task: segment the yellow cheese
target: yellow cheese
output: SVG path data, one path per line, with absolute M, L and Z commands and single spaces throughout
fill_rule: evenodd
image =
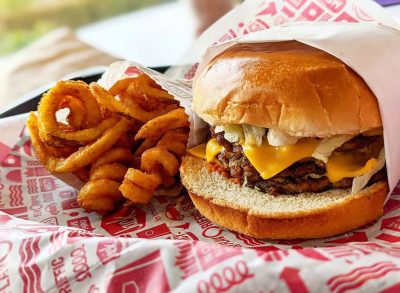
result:
M 344 178 L 351 178 L 363 175 L 371 171 L 377 166 L 379 154 L 383 146 L 383 139 L 376 140 L 376 141 L 368 146 L 357 150 L 345 152 L 334 152 L 328 159 L 326 166 L 326 175 L 332 183 L 338 182 Z
M 293 145 L 281 146 L 271 146 L 265 138 L 263 142 L 259 147 L 242 143 L 244 153 L 250 162 L 259 173 L 263 179 L 268 179 L 276 175 L 296 162 L 305 158 L 311 157 L 313 153 L 320 141 L 312 138 L 303 138 Z M 326 175 L 332 183 L 340 181 L 344 178 L 361 176 L 371 171 L 378 163 L 377 158 L 383 143 L 378 142 L 371 147 L 362 150 L 350 152 L 338 152 L 334 153 L 330 156 L 326 165 Z M 218 143 L 216 139 L 212 138 L 205 144 L 201 144 L 188 150 L 189 153 L 197 157 L 208 160 L 206 162 L 213 162 L 218 154 L 225 149 Z
M 363 175 L 369 172 L 374 168 L 375 168 L 378 162 L 376 158 L 371 158 L 371 155 L 368 156 L 359 154 L 354 152 L 348 152 L 344 153 L 335 153 L 330 156 L 326 165 L 326 175 L 332 183 L 338 182 L 344 178 L 351 178 Z
M 274 176 L 298 161 L 305 158 L 310 157 L 316 148 L 319 142 L 317 139 L 307 138 L 303 138 L 293 145 L 281 146 L 273 146 L 269 145 L 267 140 L 265 139 L 260 147 L 253 146 L 244 144 L 242 145 L 244 153 L 250 162 L 259 173 L 263 179 L 268 179 Z
M 194 156 L 205 160 L 206 158 L 206 144 L 204 143 L 202 144 L 200 144 L 189 149 L 188 148 L 188 153 L 189 153 Z
M 188 153 L 196 157 L 200 158 L 204 160 L 207 160 L 207 162 L 211 162 L 215 161 L 215 157 L 221 152 L 224 150 L 224 147 L 220 145 L 216 139 L 212 137 L 207 143 L 207 144 L 203 143 L 189 149 L 188 148 Z
M 213 138 L 209 140 L 206 146 L 206 158 L 207 162 L 211 162 L 215 160 L 215 158 L 219 153 L 223 151 L 224 148 L 219 144 L 215 138 Z
M 208 144 L 201 144 L 189 149 L 188 152 L 194 156 L 207 160 L 207 162 L 210 162 L 215 161 L 216 156 L 221 152 L 222 152 L 224 148 L 219 144 L 215 138 L 211 138 L 207 143 Z

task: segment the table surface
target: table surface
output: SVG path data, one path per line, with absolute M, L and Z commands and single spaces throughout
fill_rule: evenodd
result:
M 86 42 L 104 51 L 123 59 L 132 60 L 147 66 L 161 66 L 173 64 L 178 60 L 189 47 L 194 39 L 194 20 L 187 5 L 187 1 L 178 1 L 172 3 L 130 13 L 104 21 L 84 27 L 78 30 L 78 36 Z M 400 18 L 400 5 L 395 5 L 384 8 L 394 15 Z M 121 35 L 121 31 L 127 32 Z

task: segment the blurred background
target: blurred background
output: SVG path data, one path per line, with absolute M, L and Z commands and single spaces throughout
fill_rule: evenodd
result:
M 5 105 L 34 89 L 59 79 L 68 74 L 87 68 L 107 65 L 118 59 L 132 60 L 150 67 L 160 67 L 175 64 L 192 43 L 195 37 L 221 16 L 234 7 L 240 1 L 234 0 L 219 0 L 215 1 L 205 0 L 101 0 L 0 0 L 0 112 Z
M 71 28 L 76 28 L 131 11 L 140 9 L 169 2 L 168 0 L 65 0 L 61 1 L 49 0 L 1 0 L 0 5 L 0 34 L 2 37 L 0 40 L 0 55 L 8 54 L 28 44 L 39 37 L 52 30 L 61 26 L 67 26 Z
M 61 27 L 67 27 L 76 31 L 78 38 L 100 49 L 117 57 L 134 60 L 149 66 L 160 66 L 173 64 L 174 57 L 178 58 L 188 47 L 196 35 L 234 6 L 239 1 L 231 0 L 219 0 L 215 1 L 203 0 L 183 0 L 179 1 L 167 0 L 65 0 L 61 1 L 51 0 L 0 0 L 0 57 L 8 55 L 24 47 L 49 32 Z M 165 59 L 159 54 L 161 45 L 163 47 Z M 208 20 L 204 16 L 207 5 L 210 9 L 206 12 Z M 198 22 L 200 17 L 202 23 Z
M 139 26 L 141 31 L 149 36 L 153 29 L 147 25 L 161 25 L 163 16 L 175 16 L 169 19 L 172 23 L 169 27 L 175 30 L 167 32 L 184 37 L 190 40 L 193 35 L 194 18 L 184 17 L 191 15 L 187 9 L 189 5 L 184 1 L 162 0 L 65 0 L 61 1 L 51 0 L 0 0 L 0 57 L 9 54 L 27 45 L 36 39 L 57 28 L 65 26 L 75 29 L 82 28 L 80 34 L 82 38 L 88 38 L 96 44 L 96 28 L 99 34 L 103 26 L 91 27 L 90 24 L 131 12 L 151 7 L 157 8 L 137 14 L 132 14 L 127 18 L 122 18 L 106 24 L 117 26 L 125 22 L 132 24 L 131 28 L 135 32 L 125 32 L 133 36 L 136 32 L 135 27 Z M 381 3 L 397 3 L 392 0 L 376 0 Z M 393 11 L 398 8 L 392 7 Z
M 92 0 L 0 0 L 0 110 L 8 103 L 17 99 L 33 89 L 58 79 L 68 74 L 85 68 L 109 64 L 118 59 L 128 59 L 152 67 L 167 66 L 175 63 L 189 47 L 197 36 L 221 16 L 238 4 L 241 0 Z M 386 9 L 400 17 L 400 5 L 391 5 Z M 400 4 L 400 0 L 375 0 L 383 4 Z
M 170 22 L 168 34 L 172 34 L 182 40 L 186 40 L 185 45 L 192 39 L 192 24 L 185 22 L 189 19 L 182 17 L 175 17 L 186 15 L 186 5 L 183 1 L 176 3 L 170 0 L 65 0 L 61 1 L 51 0 L 0 0 L 0 56 L 4 56 L 24 47 L 45 34 L 57 28 L 66 27 L 77 31 L 78 37 L 93 45 L 120 57 L 135 57 L 135 52 L 127 53 L 126 43 L 136 39 L 139 41 L 149 39 L 160 24 L 168 18 Z M 164 60 L 155 60 L 154 64 L 166 63 Z M 125 30 L 121 33 L 115 35 L 116 29 Z M 155 9 L 145 9 L 150 7 Z M 134 48 L 139 46 L 130 46 Z

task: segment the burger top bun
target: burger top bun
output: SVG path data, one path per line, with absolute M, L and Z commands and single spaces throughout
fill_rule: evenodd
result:
M 357 134 L 382 126 L 378 104 L 376 98 L 362 78 L 340 60 L 323 51 L 295 41 L 260 44 L 238 44 L 219 54 L 197 73 L 193 85 L 193 106 L 196 113 L 211 125 L 232 124 L 248 124 L 268 128 L 274 128 L 293 136 L 304 137 L 327 137 L 339 134 Z

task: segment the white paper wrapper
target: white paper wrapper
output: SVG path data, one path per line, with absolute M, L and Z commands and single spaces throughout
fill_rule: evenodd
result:
M 111 88 L 113 84 L 119 80 L 129 77 L 136 76 L 142 72 L 148 75 L 175 98 L 185 110 L 189 117 L 190 125 L 190 130 L 188 147 L 198 144 L 202 141 L 204 134 L 204 130 L 206 126 L 200 118 L 192 112 L 191 107 L 192 94 L 191 91 L 191 84 L 184 81 L 175 80 L 167 77 L 160 73 L 131 61 L 119 61 L 110 65 L 98 82 L 102 86 L 107 89 Z
M 365 22 L 378 23 L 398 29 L 400 28 L 400 22 L 373 1 L 368 0 L 269 0 L 258 0 L 254 1 L 245 1 L 240 5 L 220 19 L 199 37 L 188 50 L 186 54 L 180 59 L 178 63 L 166 72 L 167 76 L 178 79 L 192 79 L 197 68 L 197 64 L 201 59 L 207 48 L 213 45 L 229 41 L 244 35 L 271 28 L 282 24 L 301 21 L 320 22 L 348 22 L 352 23 Z
M 9 117 L 2 119 L 1 120 L 3 124 L 9 131 L 8 133 L 1 135 L 0 136 L 0 161 L 4 159 L 5 154 L 9 153 L 15 144 L 16 142 L 20 137 L 21 133 L 21 129 L 23 129 L 24 123 L 24 119 L 21 119 L 21 116 L 24 117 L 26 116 L 23 113 L 22 115 L 18 115 Z
M 400 178 L 400 137 L 398 133 L 398 125 L 400 125 L 400 117 L 396 108 L 400 102 L 400 85 L 398 81 L 400 74 L 400 31 L 383 25 L 363 23 L 352 24 L 344 23 L 327 23 L 298 22 L 280 26 L 250 34 L 229 42 L 214 46 L 208 49 L 198 68 L 198 73 L 211 60 L 221 52 L 239 43 L 277 42 L 291 40 L 295 40 L 325 51 L 340 59 L 359 74 L 366 82 L 378 99 L 383 125 L 387 169 L 390 192 L 394 189 Z

